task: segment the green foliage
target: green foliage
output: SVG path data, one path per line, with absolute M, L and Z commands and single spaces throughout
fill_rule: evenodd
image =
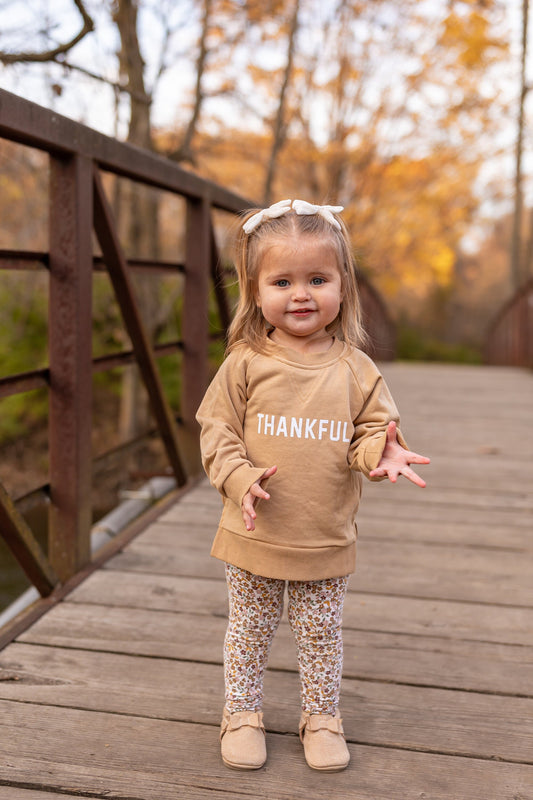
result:
M 167 399 L 173 409 L 179 409 L 180 403 L 182 381 L 181 368 L 181 354 L 171 354 L 173 355 L 164 356 L 157 359 L 157 363 L 161 380 L 162 381 Z
M 464 344 L 452 344 L 432 338 L 411 327 L 405 325 L 398 327 L 398 334 L 397 357 L 402 360 L 480 364 L 482 360 L 480 352 L 474 348 Z
M 31 274 L 4 275 L 0 289 L 0 362 L 3 375 L 9 376 L 45 367 L 47 362 L 47 310 L 46 289 L 47 275 Z M 1 401 L 0 412 L 0 443 L 13 440 L 45 418 L 47 413 L 47 390 L 37 390 L 7 398 Z

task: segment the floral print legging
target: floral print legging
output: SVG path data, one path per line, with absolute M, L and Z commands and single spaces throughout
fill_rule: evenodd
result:
M 226 706 L 230 712 L 261 710 L 263 699 L 263 679 L 271 644 L 282 616 L 285 586 L 288 592 L 288 616 L 290 625 L 296 640 L 301 687 L 302 710 L 308 713 L 334 714 L 338 706 L 343 662 L 342 615 L 347 586 L 347 577 L 307 582 L 278 580 L 258 576 L 226 563 L 226 575 L 229 597 L 229 621 L 224 644 L 224 667 Z

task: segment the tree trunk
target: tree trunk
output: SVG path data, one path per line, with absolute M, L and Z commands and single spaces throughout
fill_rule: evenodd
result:
M 290 26 L 287 51 L 287 61 L 279 96 L 278 107 L 273 129 L 273 141 L 265 180 L 264 199 L 265 207 L 272 202 L 272 191 L 278 163 L 278 157 L 286 139 L 287 127 L 285 116 L 286 98 L 292 75 L 296 36 L 298 29 L 299 0 L 295 0 Z
M 113 18 L 119 30 L 121 45 L 119 56 L 122 77 L 127 80 L 130 96 L 130 119 L 127 141 L 146 149 L 153 149 L 151 126 L 151 98 L 146 90 L 144 78 L 144 65 L 137 33 L 138 2 L 134 0 L 116 0 L 113 10 Z M 126 181 L 120 193 L 122 222 L 125 233 L 127 255 L 157 259 L 159 250 L 158 223 L 158 203 L 154 192 Z M 132 366 L 125 369 L 121 396 L 120 433 L 122 439 L 130 439 L 147 427 L 149 415 L 148 400 L 137 368 Z M 157 323 L 157 283 L 151 276 L 136 276 L 134 281 L 142 317 L 151 339 Z
M 207 44 L 212 4 L 212 0 L 204 0 L 204 7 L 202 29 L 199 46 L 199 52 L 196 67 L 196 78 L 195 97 L 193 111 L 188 124 L 180 148 L 170 156 L 179 161 L 188 161 L 194 164 L 194 157 L 192 147 L 192 142 L 197 129 L 204 98 L 203 87 L 203 81 L 208 51 Z
M 523 203 L 522 176 L 523 134 L 524 126 L 524 106 L 528 89 L 526 81 L 527 40 L 528 30 L 529 0 L 523 0 L 522 23 L 522 45 L 519 112 L 516 151 L 515 188 L 515 198 L 511 247 L 510 264 L 511 282 L 513 290 L 517 290 L 521 284 L 523 278 L 521 261 L 522 237 L 521 229 L 522 225 Z

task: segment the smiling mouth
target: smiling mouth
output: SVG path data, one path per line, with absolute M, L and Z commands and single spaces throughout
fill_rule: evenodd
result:
M 306 315 L 312 313 L 314 313 L 314 309 L 310 309 L 306 308 L 304 309 L 297 309 L 290 312 L 293 315 Z

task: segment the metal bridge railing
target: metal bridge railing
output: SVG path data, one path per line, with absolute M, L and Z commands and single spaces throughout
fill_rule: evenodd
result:
M 49 154 L 49 242 L 47 252 L 0 250 L 0 270 L 40 269 L 48 273 L 48 328 L 49 362 L 45 368 L 0 377 L 0 398 L 45 387 L 49 397 L 48 437 L 49 483 L 33 492 L 46 494 L 49 509 L 48 548 L 46 555 L 14 502 L 0 484 L 0 533 L 42 598 L 57 593 L 91 567 L 92 491 L 91 419 L 93 372 L 136 363 L 149 396 L 152 413 L 178 487 L 182 487 L 199 466 L 195 413 L 208 381 L 208 298 L 212 284 L 222 333 L 228 328 L 230 315 L 213 223 L 213 210 L 236 214 L 253 204 L 233 192 L 186 171 L 163 157 L 115 140 L 0 89 L 0 138 L 23 144 Z M 145 263 L 125 256 L 101 178 L 106 172 L 183 198 L 186 208 L 184 264 Z M 131 275 L 139 266 L 146 271 L 171 270 L 184 276 L 180 340 L 158 346 L 152 343 L 142 320 Z M 95 359 L 92 353 L 92 310 L 93 272 L 106 269 L 133 349 L 114 353 Z M 394 331 L 378 294 L 361 278 L 362 300 L 375 358 L 394 357 Z M 179 416 L 169 405 L 155 359 L 171 353 L 180 353 L 181 385 Z M 102 256 L 93 253 L 93 236 L 98 242 Z
M 489 329 L 486 340 L 485 351 L 485 360 L 487 364 L 500 365 L 519 366 L 533 368 L 533 279 L 529 279 L 501 309 Z

